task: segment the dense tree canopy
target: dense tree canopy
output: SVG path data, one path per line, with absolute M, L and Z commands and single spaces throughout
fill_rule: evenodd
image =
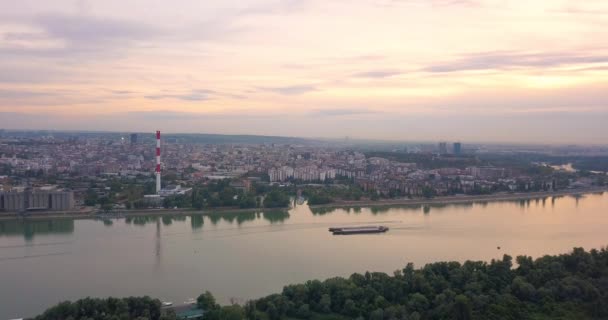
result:
M 63 302 L 54 307 L 47 310 L 41 315 L 33 319 L 37 320 L 129 320 L 133 319 L 140 320 L 172 320 L 176 319 L 175 314 L 170 312 L 161 312 L 161 302 L 156 299 L 152 299 L 148 297 L 131 297 L 122 299 L 114 298 L 100 299 L 88 298 L 82 299 L 75 302 Z
M 210 292 L 206 292 L 197 299 L 198 306 L 206 310 L 205 320 L 252 319 L 268 320 L 289 319 L 358 319 L 381 320 L 406 319 L 453 319 L 457 320 L 474 319 L 608 319 L 608 249 L 587 251 L 577 247 L 572 253 L 555 256 L 546 256 L 535 259 L 525 256 L 518 256 L 515 261 L 506 254 L 502 259 L 489 262 L 439 262 L 426 265 L 418 270 L 411 264 L 391 275 L 378 272 L 352 275 L 348 278 L 333 278 L 323 281 L 314 280 L 301 284 L 286 286 L 280 294 L 275 294 L 249 302 L 244 305 L 219 306 Z M 66 302 L 48 310 L 36 320 L 77 319 L 173 319 L 173 314 L 161 315 L 159 301 L 145 297 L 121 299 L 85 299 L 72 303 Z
M 608 319 L 608 251 L 604 249 L 587 252 L 579 248 L 566 255 L 541 257 L 535 260 L 529 257 L 521 256 L 516 259 L 517 267 L 513 267 L 514 262 L 510 256 L 505 255 L 502 260 L 494 260 L 489 263 L 468 261 L 463 264 L 456 262 L 441 262 L 429 264 L 418 270 L 410 264 L 392 276 L 382 273 L 353 274 L 348 279 L 335 278 L 324 281 L 309 281 L 304 284 L 286 286 L 282 293 L 269 296 L 253 302 L 253 311 L 245 307 L 249 319 L 283 319 L 288 318 L 311 319 L 536 319 Z
M 274 189 L 267 193 L 266 197 L 264 199 L 263 204 L 265 208 L 276 208 L 285 207 L 289 206 L 290 201 L 289 197 L 286 193 L 281 191 L 277 189 Z
M 277 188 L 270 188 L 258 185 L 253 185 L 251 192 L 244 192 L 243 190 L 231 187 L 229 179 L 212 181 L 205 185 L 196 185 L 193 189 L 191 197 L 191 206 L 196 209 L 224 207 L 254 208 L 262 206 L 260 198 L 266 195 L 267 201 L 264 201 L 263 206 L 271 208 L 280 207 L 287 207 L 289 204 L 289 197 L 287 193 Z
M 310 192 L 306 194 L 306 195 L 308 199 L 308 204 L 311 205 L 318 205 L 325 204 L 333 202 L 332 198 L 330 196 L 323 192 Z

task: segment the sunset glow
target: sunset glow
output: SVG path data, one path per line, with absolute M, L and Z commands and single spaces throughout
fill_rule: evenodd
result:
M 148 131 L 161 127 L 168 132 L 241 133 L 317 137 L 352 137 L 382 139 L 436 139 L 447 138 L 525 142 L 605 143 L 608 119 L 608 2 L 600 0 L 493 1 L 489 0 L 403 0 L 319 1 L 315 0 L 241 1 L 84 1 L 0 1 L 0 128 Z

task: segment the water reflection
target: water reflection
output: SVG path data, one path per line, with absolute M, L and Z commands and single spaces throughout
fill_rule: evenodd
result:
M 276 223 L 281 223 L 288 219 L 290 215 L 288 211 L 280 210 L 276 210 L 278 211 L 269 211 L 264 213 L 263 215 L 264 219 L 269 221 L 269 222 L 273 224 Z
M 245 222 L 250 221 L 256 220 L 260 216 L 255 212 L 225 212 L 221 213 L 214 213 L 209 215 L 209 219 L 213 225 L 216 225 L 223 220 L 224 221 L 231 223 L 235 222 L 239 225 Z
M 433 209 L 456 208 L 470 208 L 477 206 L 484 208 L 493 203 L 510 203 L 515 204 L 522 209 L 528 209 L 533 206 L 538 207 L 545 207 L 549 198 L 552 207 L 554 207 L 557 200 L 564 198 L 570 198 L 575 200 L 574 203 L 577 207 L 581 199 L 582 200 L 591 195 L 603 196 L 605 192 L 599 192 L 586 195 L 560 195 L 526 199 L 503 200 L 489 201 L 477 201 L 458 203 L 442 203 L 417 205 L 395 205 L 387 206 L 363 207 L 364 208 L 368 208 L 372 214 L 381 214 L 389 212 L 394 209 L 399 209 L 415 211 L 421 210 L 425 213 L 430 213 Z M 343 207 L 311 208 L 310 211 L 315 215 L 324 215 L 339 211 L 350 213 L 351 209 L 354 210 L 360 211 L 362 207 L 348 206 Z
M 380 207 L 374 207 L 370 208 L 372 214 L 375 215 L 389 212 L 391 208 L 392 207 L 386 206 L 382 206 Z
M 584 198 L 585 198 L 585 195 L 571 195 L 571 198 L 572 196 L 575 200 L 575 204 L 577 208 L 579 205 L 579 201 Z
M 423 213 L 426 215 L 430 214 L 431 206 L 427 205 L 426 205 L 424 206 L 423 207 Z
M 158 269 L 159 265 L 160 267 L 162 254 L 161 235 L 161 227 L 160 222 L 158 219 L 156 222 L 155 247 L 155 265 Z
M 125 218 L 125 222 L 128 224 L 138 225 L 139 226 L 143 226 L 149 223 L 154 223 L 158 221 L 159 220 L 159 216 L 148 216 L 139 215 L 135 216 L 129 216 Z
M 321 216 L 335 211 L 336 210 L 338 210 L 338 208 L 310 208 L 311 211 L 313 215 L 317 215 Z M 360 208 L 359 209 L 360 211 Z
M 203 215 L 201 214 L 195 214 L 190 217 L 190 219 L 192 230 L 198 230 L 203 228 L 204 222 Z
M 186 220 L 186 216 L 184 215 L 177 215 L 173 216 L 169 215 L 165 215 L 161 218 L 163 225 L 168 226 L 172 224 L 174 220 L 175 221 L 184 221 Z
M 20 220 L 0 221 L 0 236 L 11 236 L 22 235 L 27 242 L 33 240 L 36 235 L 61 234 L 72 234 L 74 231 L 74 220 L 70 219 L 58 219 L 56 220 L 32 221 Z
M 159 233 L 162 225 L 168 227 L 176 223 L 186 223 L 189 218 L 191 230 L 196 231 L 203 231 L 206 220 L 215 226 L 221 222 L 240 225 L 254 221 L 264 220 L 274 224 L 283 223 L 291 218 L 289 210 L 272 210 L 270 211 L 260 211 L 238 212 L 221 211 L 208 214 L 200 214 L 186 215 L 182 214 L 162 215 L 138 215 L 121 218 L 102 218 L 98 220 L 108 227 L 113 227 L 117 221 L 124 219 L 125 224 L 144 227 L 148 224 L 156 224 Z M 435 211 L 441 211 L 452 208 L 469 210 L 477 206 L 485 209 L 493 201 L 476 201 L 478 202 L 454 203 L 421 204 L 386 206 L 364 207 L 357 206 L 343 207 L 314 208 L 299 205 L 291 212 L 298 212 L 297 208 L 305 207 L 305 211 L 314 216 L 323 216 L 335 213 L 358 215 L 365 211 L 375 215 L 385 215 L 397 209 L 402 211 L 421 212 L 427 217 Z M 33 240 L 36 235 L 59 234 L 73 234 L 75 222 L 71 219 L 57 219 L 55 220 L 20 220 L 0 221 L 0 236 L 22 236 L 28 241 Z M 573 196 L 552 196 L 530 199 L 495 201 L 493 203 L 499 202 L 516 204 L 521 210 L 528 210 L 532 207 L 544 208 L 549 198 L 551 207 L 555 207 L 556 201 L 561 198 L 568 199 L 574 199 L 574 205 L 578 206 L 580 200 L 587 198 L 581 195 Z M 588 196 L 602 196 L 605 192 L 599 192 Z
M 205 219 L 208 219 L 214 226 L 221 222 L 236 223 L 240 225 L 244 223 L 263 219 L 273 224 L 282 223 L 290 218 L 289 212 L 285 210 L 274 210 L 263 212 L 228 212 L 214 213 L 206 216 L 201 214 L 187 215 L 166 215 L 162 216 L 156 215 L 144 215 L 128 216 L 124 218 L 125 224 L 142 227 L 148 224 L 156 224 L 157 228 L 157 232 L 160 232 L 160 226 L 170 226 L 177 222 L 183 223 L 190 219 L 191 230 L 200 230 L 204 227 Z M 18 235 L 23 236 L 26 240 L 31 241 L 35 235 L 62 234 L 72 234 L 74 231 L 74 219 L 56 219 L 54 220 L 14 220 L 0 221 L 0 236 L 14 236 Z M 104 219 L 95 219 L 108 227 L 112 227 L 119 219 L 102 218 Z M 328 209 L 328 212 L 332 212 L 337 209 Z M 360 213 L 360 208 L 353 210 Z

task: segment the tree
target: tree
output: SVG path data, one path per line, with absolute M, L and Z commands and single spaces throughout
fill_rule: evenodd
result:
M 93 189 L 89 188 L 86 193 L 84 202 L 86 206 L 95 206 L 98 202 L 98 196 L 96 192 Z
M 240 208 L 254 208 L 257 206 L 256 199 L 253 197 L 249 195 L 243 195 L 239 200 L 239 204 L 238 202 Z
M 420 312 L 424 312 L 428 309 L 429 305 L 429 302 L 427 298 L 422 294 L 418 292 L 417 292 L 409 296 L 409 306 L 412 310 Z
M 332 202 L 332 199 L 327 194 L 320 192 L 315 192 L 308 195 L 308 204 L 311 205 L 318 205 L 330 203 Z
M 197 299 L 197 306 L 201 309 L 205 311 L 215 310 L 219 309 L 219 305 L 217 304 L 215 299 L 213 295 L 208 291 L 205 291 L 204 293 L 200 295 Z
M 264 200 L 264 207 L 269 208 L 274 208 L 285 207 L 289 206 L 290 200 L 289 202 L 289 197 L 284 193 L 280 191 L 275 189 L 275 190 L 270 191 L 266 196 Z
M 240 320 L 245 319 L 245 311 L 241 306 L 234 304 L 236 305 L 225 306 L 221 307 L 221 309 L 219 313 L 219 319 L 224 320 Z
M 175 313 L 169 312 L 162 314 L 161 309 L 161 304 L 159 300 L 146 297 L 130 297 L 121 299 L 113 298 L 102 299 L 92 298 L 87 298 L 71 302 L 63 302 L 54 307 L 48 309 L 41 315 L 34 318 L 36 320 L 45 320 L 68 319 L 81 320 L 90 319 L 135 319 L 158 320 L 176 320 Z
M 384 318 L 384 313 L 383 309 L 377 309 L 373 311 L 372 311 L 369 317 L 370 320 L 383 320 Z
M 455 297 L 454 312 L 457 320 L 468 320 L 472 319 L 472 310 L 471 305 L 468 298 L 463 295 L 459 295 Z
M 422 193 L 423 197 L 428 199 L 432 198 L 436 196 L 436 192 L 434 188 L 426 186 L 424 188 L 423 186 Z
M 174 196 L 170 196 L 163 199 L 163 207 L 166 208 L 190 208 L 192 205 L 191 201 L 191 197 L 186 195 L 172 195 Z
M 308 319 L 310 318 L 312 314 L 310 310 L 310 308 L 308 304 L 302 304 L 297 310 L 295 316 L 301 319 Z
M 536 294 L 536 289 L 521 276 L 516 276 L 511 285 L 511 290 L 513 294 L 519 299 L 523 301 L 534 301 Z
M 328 294 L 323 294 L 319 302 L 319 311 L 323 313 L 330 313 L 331 311 L 331 296 Z
M 348 316 L 353 317 L 357 317 L 360 313 L 359 309 L 357 307 L 356 303 L 351 299 L 347 299 L 344 304 L 344 306 L 341 313 Z
M 257 320 L 259 317 L 259 313 L 256 308 L 255 302 L 253 301 L 248 301 L 245 305 L 244 309 L 245 313 L 245 318 L 249 320 Z
M 281 314 L 273 302 L 268 303 L 268 304 L 266 312 L 270 320 L 278 320 L 281 318 Z

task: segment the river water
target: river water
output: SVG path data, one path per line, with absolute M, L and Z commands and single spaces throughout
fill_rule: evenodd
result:
M 599 248 L 608 245 L 608 193 L 532 200 L 496 202 L 435 206 L 311 210 L 307 205 L 298 205 L 287 212 L 268 212 L 193 216 L 121 218 L 109 221 L 93 220 L 55 220 L 30 222 L 0 221 L 0 320 L 38 314 L 46 308 L 59 302 L 89 296 L 99 297 L 114 296 L 147 295 L 176 303 L 180 303 L 206 290 L 210 291 L 223 303 L 233 300 L 242 301 L 280 291 L 284 285 L 335 276 L 347 276 L 354 272 L 379 271 L 390 273 L 413 261 L 417 266 L 436 261 L 492 260 L 506 254 L 539 256 L 545 254 L 566 253 L 574 247 Z M 391 228 L 386 234 L 334 236 L 327 231 L 330 226 L 385 225 Z

